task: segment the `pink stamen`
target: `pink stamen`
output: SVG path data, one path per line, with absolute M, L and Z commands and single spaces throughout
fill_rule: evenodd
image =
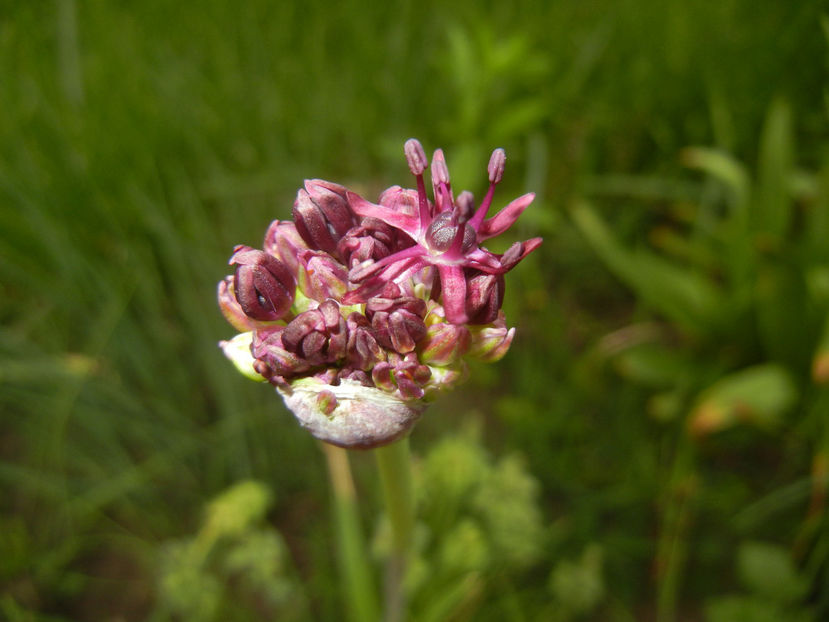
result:
M 452 209 L 453 204 L 449 173 L 442 150 L 438 148 L 434 153 L 431 167 L 432 181 L 434 190 L 436 207 L 438 213 Z
M 428 161 L 424 150 L 421 143 L 417 139 L 411 138 L 404 145 L 404 153 L 409 167 L 414 176 L 421 176 L 428 166 Z
M 428 161 L 422 145 L 417 139 L 412 138 L 407 140 L 404 146 L 404 153 L 410 170 L 416 178 L 417 182 L 420 223 L 421 231 L 427 226 L 431 216 L 423 178 L 423 174 L 428 165 Z
M 488 173 L 490 182 L 497 185 L 501 180 L 505 167 L 505 159 L 506 161 L 505 151 L 501 148 L 496 148 L 492 154 L 488 166 Z
M 469 223 L 477 233 L 483 221 L 492 202 L 494 195 L 495 186 L 501 181 L 505 167 L 505 151 L 501 148 L 493 150 L 488 166 L 488 173 L 490 184 L 489 188 L 481 204 Z
M 416 176 L 417 184 L 420 225 L 420 232 L 425 230 L 432 217 L 428 203 L 428 198 L 426 193 L 425 184 L 422 173 Z
M 496 183 L 492 181 L 485 196 L 475 213 L 468 223 L 477 233 L 486 216 L 488 210 L 493 200 Z

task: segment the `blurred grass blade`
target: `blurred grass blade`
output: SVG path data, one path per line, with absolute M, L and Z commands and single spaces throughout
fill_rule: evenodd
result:
M 717 149 L 702 147 L 689 147 L 682 151 L 682 161 L 688 167 L 699 170 L 713 177 L 723 183 L 731 193 L 735 210 L 742 211 L 746 209 L 749 200 L 750 190 L 750 179 L 744 166 L 738 161 L 729 155 Z
M 799 266 L 778 261 L 773 263 L 764 262 L 758 269 L 754 290 L 754 300 L 758 331 L 767 355 L 770 359 L 786 365 L 789 369 L 806 372 L 817 331 L 812 316 L 812 306 L 808 297 L 803 273 Z
M 737 557 L 738 573 L 743 584 L 755 593 L 762 594 L 772 600 L 782 603 L 795 603 L 807 592 L 809 586 L 804 577 L 800 576 L 788 551 L 778 545 L 761 542 L 746 542 L 740 546 Z
M 789 228 L 792 216 L 792 206 L 789 198 L 790 180 L 793 169 L 793 146 L 791 110 L 784 100 L 776 100 L 771 106 L 768 112 L 761 137 L 758 167 L 757 192 L 754 207 L 755 211 L 754 218 L 755 230 L 759 233 L 765 234 L 778 241 L 785 236 Z
M 778 423 L 783 413 L 792 406 L 798 396 L 797 388 L 784 368 L 773 364 L 765 364 L 744 369 L 723 377 L 702 393 L 689 416 L 688 427 L 693 436 L 702 437 L 734 426 L 740 423 L 749 423 L 764 427 L 770 427 Z
M 585 202 L 579 202 L 572 210 L 572 218 L 579 229 L 610 270 L 620 278 L 653 308 L 679 324 L 685 329 L 695 333 L 705 333 L 718 326 L 723 318 L 725 307 L 722 295 L 709 281 L 695 272 L 660 258 L 656 255 L 645 251 L 630 252 L 621 246 L 595 211 Z

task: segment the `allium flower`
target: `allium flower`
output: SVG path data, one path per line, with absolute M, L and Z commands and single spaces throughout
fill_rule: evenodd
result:
M 311 179 L 299 190 L 293 209 L 294 221 L 274 221 L 267 230 L 262 250 L 237 245 L 230 260 L 236 272 L 219 283 L 218 298 L 223 315 L 241 334 L 220 344 L 226 354 L 246 376 L 273 383 L 301 424 L 322 440 L 343 447 L 369 448 L 387 444 L 406 434 L 433 396 L 464 378 L 467 356 L 493 362 L 507 353 L 516 329 L 508 329 L 501 308 L 505 292 L 504 274 L 542 243 L 540 237 L 513 244 L 503 255 L 491 253 L 481 243 L 506 231 L 533 200 L 533 193 L 519 197 L 490 218 L 486 217 L 504 170 L 505 151 L 495 149 L 488 165 L 489 189 L 478 207 L 469 191 L 454 197 L 442 150 L 435 151 L 431 165 L 433 200 L 428 197 L 423 173 L 430 166 L 420 142 L 410 138 L 403 149 L 418 188 L 390 187 L 375 204 L 337 184 Z

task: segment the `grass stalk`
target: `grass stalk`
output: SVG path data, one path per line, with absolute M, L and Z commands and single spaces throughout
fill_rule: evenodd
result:
M 382 487 L 387 516 L 391 527 L 392 547 L 386 566 L 384 591 L 384 608 L 383 621 L 388 622 L 400 622 L 404 620 L 407 605 L 403 584 L 410 552 L 414 525 L 414 498 L 409 441 L 407 437 L 390 445 L 376 449 L 375 454 Z

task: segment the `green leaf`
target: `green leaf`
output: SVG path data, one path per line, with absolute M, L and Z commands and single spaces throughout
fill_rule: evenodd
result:
M 792 406 L 798 396 L 797 388 L 784 368 L 773 364 L 766 364 L 747 368 L 723 377 L 703 392 L 699 397 L 690 415 L 688 424 L 691 432 L 698 437 L 725 429 L 740 423 L 749 423 L 763 427 L 769 427 L 775 425 L 786 410 Z
M 743 164 L 728 154 L 717 149 L 702 147 L 690 147 L 682 151 L 682 159 L 684 164 L 691 168 L 697 169 L 713 177 L 723 183 L 731 193 L 735 210 L 741 211 L 746 209 L 749 199 L 751 182 L 748 174 Z
M 722 292 L 707 279 L 697 272 L 667 261 L 652 253 L 645 251 L 628 251 L 614 238 L 604 222 L 588 204 L 581 202 L 572 209 L 572 218 L 579 229 L 610 270 L 635 291 L 649 305 L 690 332 L 705 334 L 721 325 L 726 311 Z
M 554 595 L 558 604 L 571 614 L 583 615 L 588 613 L 597 607 L 605 596 L 605 586 L 602 574 L 603 554 L 601 547 L 596 544 L 590 544 L 586 548 L 578 561 L 562 560 L 557 563 L 548 580 L 549 589 Z
M 757 594 L 784 604 L 794 603 L 804 596 L 808 588 L 808 582 L 798 574 L 788 551 L 778 545 L 760 542 L 746 542 L 739 547 L 737 562 L 739 576 L 746 588 Z
M 255 523 L 263 519 L 273 500 L 273 495 L 269 487 L 260 481 L 247 480 L 238 483 L 224 491 L 209 503 L 202 533 L 208 538 L 231 537 L 241 535 Z
M 757 324 L 763 345 L 769 358 L 785 365 L 790 369 L 803 370 L 808 363 L 808 358 L 812 350 L 818 328 L 815 324 L 803 272 L 797 266 L 780 261 L 765 263 L 758 270 L 754 293 Z
M 761 138 L 756 195 L 754 205 L 753 221 L 757 232 L 770 236 L 772 242 L 781 240 L 788 231 L 792 214 L 790 195 L 790 180 L 793 170 L 793 148 L 791 110 L 786 102 L 777 99 L 771 106 L 767 114 Z
M 682 352 L 656 344 L 643 344 L 631 348 L 619 354 L 614 362 L 617 370 L 623 377 L 648 387 L 659 388 L 668 388 L 676 386 L 682 378 L 693 373 L 692 364 Z
M 705 622 L 808 622 L 812 619 L 804 614 L 786 610 L 762 598 L 756 597 L 739 596 L 735 595 L 713 599 L 706 604 L 705 611 Z

